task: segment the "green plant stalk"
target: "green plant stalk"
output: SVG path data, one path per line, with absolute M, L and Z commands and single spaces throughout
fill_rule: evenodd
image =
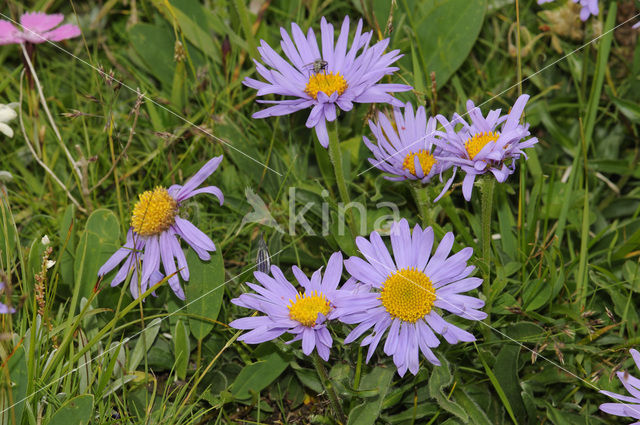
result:
M 312 356 L 314 365 L 324 389 L 326 391 L 333 409 L 335 416 L 339 424 L 346 424 L 347 419 L 342 409 L 337 393 L 330 380 L 327 372 L 324 366 L 323 361 L 315 351 L 314 351 Z
M 358 346 L 358 351 L 356 367 L 354 377 L 353 389 L 356 391 L 359 389 L 360 381 L 361 377 L 362 365 L 363 356 L 362 351 L 363 350 L 362 346 Z
M 483 292 L 487 300 L 490 300 L 491 283 L 490 285 L 491 269 L 491 224 L 495 183 L 495 178 L 491 175 L 486 175 L 481 181 L 481 214 L 482 236 L 482 249 L 483 261 L 485 265 L 485 269 L 483 285 Z M 490 309 L 490 305 L 486 305 L 486 309 Z
M 329 137 L 329 154 L 334 170 L 340 197 L 346 209 L 350 205 L 350 199 L 349 194 L 345 179 L 344 172 L 342 165 L 342 154 L 339 143 L 338 134 L 338 128 L 337 119 L 332 123 L 328 123 Z M 355 225 L 355 221 L 352 208 L 348 208 L 347 217 L 346 217 L 351 233 L 354 238 L 357 236 Z
M 422 227 L 425 227 L 432 224 L 433 220 L 433 217 L 431 217 L 431 210 L 432 204 L 430 201 L 429 195 L 426 188 L 419 183 L 413 182 L 411 186 L 412 186 L 412 190 L 421 220 Z
M 234 0 L 233 2 L 239 17 L 242 28 L 246 38 L 249 49 L 249 53 L 252 57 L 257 58 L 258 54 L 255 37 L 253 33 L 251 24 L 249 21 L 249 14 L 244 0 Z

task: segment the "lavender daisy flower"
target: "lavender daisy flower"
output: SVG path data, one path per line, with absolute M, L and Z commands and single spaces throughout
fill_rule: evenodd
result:
M 231 301 L 234 304 L 259 311 L 266 315 L 237 319 L 230 323 L 231 327 L 250 331 L 240 336 L 239 340 L 252 344 L 260 343 L 275 339 L 285 333 L 296 335 L 289 343 L 302 339 L 302 348 L 305 355 L 310 355 L 315 348 L 319 356 L 326 361 L 329 357 L 329 351 L 332 344 L 332 338 L 327 328 L 327 321 L 335 317 L 335 301 L 350 293 L 346 288 L 346 282 L 342 289 L 338 289 L 343 267 L 343 255 L 339 252 L 333 254 L 330 258 L 323 276 L 320 269 L 313 273 L 310 280 L 297 266 L 292 268 L 293 274 L 305 292 L 299 292 L 286 278 L 277 266 L 271 266 L 271 276 L 261 272 L 254 272 L 254 276 L 260 284 L 247 283 L 256 293 L 243 294 Z
M 623 403 L 605 403 L 600 405 L 599 409 L 612 415 L 628 417 L 640 420 L 640 379 L 632 376 L 627 372 L 618 371 L 617 376 L 623 385 L 632 396 L 628 396 L 602 390 L 601 393 L 618 400 Z M 630 353 L 633 358 L 637 368 L 640 369 L 640 353 L 634 349 L 630 349 Z M 639 421 L 630 425 L 640 425 Z
M 582 21 L 586 21 L 591 15 L 595 16 L 599 14 L 598 0 L 573 0 L 574 3 L 579 3 L 581 7 L 580 18 Z M 547 3 L 554 1 L 555 0 L 538 0 L 538 4 L 542 4 Z
M 15 313 L 15 308 L 6 305 L 2 303 L 0 303 L 0 314 L 11 314 Z M 0 281 L 0 290 L 4 290 L 5 286 L 5 283 Z
M 384 349 L 385 354 L 391 355 L 401 377 L 408 370 L 415 375 L 419 368 L 419 350 L 433 365 L 441 365 L 431 349 L 440 345 L 435 333 L 440 334 L 451 344 L 474 341 L 475 337 L 470 333 L 444 320 L 435 308 L 444 310 L 469 320 L 483 320 L 488 315 L 478 310 L 484 306 L 483 300 L 460 294 L 480 286 L 483 279 L 469 276 L 476 267 L 466 265 L 472 254 L 472 248 L 466 248 L 449 257 L 454 239 L 453 233 L 447 233 L 431 257 L 434 238 L 433 228 L 428 227 L 424 230 L 417 224 L 411 232 L 406 218 L 393 224 L 391 231 L 391 245 L 394 259 L 377 232 L 371 233 L 369 240 L 358 236 L 356 243 L 364 258 L 354 257 L 345 260 L 345 267 L 351 276 L 369 288 L 368 292 L 344 296 L 337 301 L 336 315 L 340 321 L 350 324 L 358 324 L 346 338 L 345 343 L 351 343 L 372 328 L 371 333 L 362 340 L 361 345 L 368 345 L 367 363 L 383 337 L 387 333 Z
M 197 189 L 216 169 L 224 157 L 220 156 L 208 161 L 184 186 L 172 185 L 168 189 L 159 186 L 151 191 L 146 191 L 139 195 L 139 200 L 133 208 L 131 223 L 125 244 L 100 268 L 98 275 L 103 276 L 124 261 L 111 283 L 111 287 L 123 282 L 133 267 L 130 289 L 134 299 L 163 278 L 160 269 L 161 262 L 170 286 L 178 298 L 184 300 L 185 296 L 177 275 L 176 260 L 182 280 L 189 281 L 189 271 L 185 256 L 177 236 L 182 239 L 205 261 L 210 259 L 210 253 L 216 249 L 212 240 L 189 221 L 180 217 L 179 208 L 184 201 L 200 193 L 207 193 L 216 196 L 222 206 L 224 198 L 221 190 L 215 186 L 209 186 Z M 138 289 L 138 273 L 140 284 L 140 293 Z
M 389 39 L 382 40 L 369 47 L 372 31 L 362 34 L 362 20 L 359 21 L 350 47 L 347 51 L 350 21 L 345 17 L 337 41 L 334 46 L 334 27 L 323 17 L 321 21 L 321 53 L 313 30 L 309 28 L 306 38 L 298 24 L 292 23 L 291 36 L 281 27 L 281 46 L 288 60 L 284 59 L 262 39 L 258 50 L 266 66 L 256 61 L 256 69 L 266 82 L 246 77 L 242 84 L 257 90 L 257 96 L 273 94 L 293 97 L 293 99 L 270 101 L 258 99 L 259 103 L 276 104 L 253 114 L 253 119 L 284 115 L 308 108 L 312 108 L 306 123 L 307 128 L 314 127 L 321 145 L 326 148 L 329 140 L 325 121 L 333 122 L 337 116 L 336 106 L 343 111 L 351 111 L 354 103 L 389 103 L 395 106 L 403 105 L 389 93 L 411 90 L 410 86 L 399 84 L 385 84 L 377 83 L 386 75 L 391 75 L 400 68 L 389 66 L 401 57 L 398 50 L 384 53 L 389 43 Z
M 467 113 L 471 119 L 471 125 L 455 112 L 451 123 L 442 115 L 436 116 L 446 131 L 434 142 L 442 148 L 442 153 L 436 159 L 440 161 L 450 161 L 455 168 L 459 167 L 466 173 L 462 187 L 464 198 L 470 200 L 476 176 L 491 172 L 501 184 L 515 171 L 516 163 L 521 154 L 526 156 L 522 150 L 533 146 L 539 141 L 534 137 L 523 140 L 530 135 L 529 124 L 520 125 L 519 121 L 529 97 L 528 95 L 521 95 L 516 101 L 510 112 L 506 115 L 500 115 L 500 109 L 490 111 L 486 118 L 470 99 L 467 103 Z M 444 194 L 454 180 L 452 176 L 438 198 Z M 462 128 L 456 130 L 457 124 L 462 124 Z
M 399 108 L 394 108 L 394 114 L 395 128 L 385 114 L 379 113 L 378 123 L 368 122 L 378 144 L 373 144 L 369 139 L 363 136 L 365 144 L 373 154 L 375 158 L 369 158 L 369 162 L 375 167 L 392 175 L 384 177 L 391 181 L 412 180 L 418 180 L 425 184 L 435 175 L 441 173 L 449 167 L 449 163 L 436 160 L 437 151 L 434 152 L 434 140 L 436 136 L 436 120 L 432 116 L 427 120 L 425 108 L 421 105 L 414 114 L 412 105 L 409 101 L 405 106 L 403 114 Z
M 47 41 L 56 42 L 79 36 L 81 32 L 77 26 L 72 24 L 66 24 L 58 26 L 64 19 L 64 15 L 60 14 L 53 14 L 49 15 L 41 12 L 30 12 L 23 14 L 20 18 L 20 24 L 24 30 L 17 29 L 11 22 L 4 20 L 0 20 L 0 45 L 7 44 L 33 43 L 35 44 L 42 43 Z

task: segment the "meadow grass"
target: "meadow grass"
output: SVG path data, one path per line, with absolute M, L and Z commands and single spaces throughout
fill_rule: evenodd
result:
M 640 100 L 640 52 L 630 20 L 638 13 L 636 1 L 600 1 L 600 15 L 568 28 L 542 12 L 570 8 L 561 1 L 541 7 L 534 0 L 358 1 L 140 0 L 93 2 L 7 0 L 0 9 L 2 19 L 16 19 L 27 9 L 63 13 L 83 30 L 80 38 L 38 45 L 33 63 L 61 141 L 56 136 L 18 45 L 0 46 L 0 103 L 20 102 L 19 117 L 8 123 L 15 132 L 13 139 L 0 135 L 0 167 L 13 177 L 0 179 L 0 280 L 7 283 L 5 302 L 17 308 L 16 314 L 2 314 L 0 424 L 166 423 L 171 424 L 336 424 L 330 396 L 335 391 L 349 424 L 612 424 L 621 419 L 598 411 L 598 405 L 612 400 L 597 390 L 624 391 L 613 372 L 634 369 L 627 350 L 640 345 L 638 308 L 640 285 L 640 194 L 638 187 Z M 374 29 L 374 40 L 390 37 L 390 49 L 401 49 L 400 70 L 387 80 L 415 87 L 397 97 L 446 116 L 463 111 L 469 98 L 484 110 L 509 107 L 521 92 L 531 95 L 525 118 L 539 142 L 504 184 L 479 183 L 470 202 L 463 200 L 458 182 L 438 203 L 426 205 L 443 187 L 436 178 L 422 193 L 405 182 L 390 182 L 369 164 L 362 136 L 371 137 L 367 121 L 390 106 L 361 104 L 340 116 L 336 127 L 346 184 L 351 200 L 366 206 L 366 219 L 353 210 L 353 231 L 369 235 L 379 218 L 393 213 L 379 202 L 392 202 L 411 224 L 431 225 L 438 239 L 451 230 L 456 235 L 454 250 L 473 246 L 472 263 L 486 284 L 475 293 L 484 300 L 489 318 L 476 323 L 448 316 L 448 320 L 476 335 L 476 343 L 442 344 L 434 350 L 443 365 L 433 366 L 421 356 L 420 372 L 402 377 L 380 347 L 368 364 L 358 344 L 342 344 L 349 329 L 340 323 L 332 328 L 333 342 L 326 381 L 314 370 L 314 361 L 286 336 L 256 346 L 237 341 L 242 332 L 228 326 L 232 320 L 252 314 L 229 301 L 248 290 L 263 233 L 272 263 L 287 271 L 295 264 L 308 273 L 324 266 L 334 251 L 357 254 L 349 226 L 337 228 L 341 188 L 336 184 L 331 158 L 305 123 L 306 112 L 260 120 L 250 118 L 258 109 L 255 91 L 242 85 L 244 77 L 257 78 L 253 62 L 261 39 L 279 48 L 281 26 L 318 27 L 322 16 L 337 24 L 347 15 L 364 20 L 365 30 Z M 203 195 L 185 203 L 181 213 L 213 239 L 217 249 L 208 263 L 187 251 L 191 277 L 184 285 L 187 301 L 178 300 L 164 280 L 134 301 L 126 284 L 110 287 L 111 274 L 98 280 L 98 268 L 123 244 L 138 194 L 160 185 L 182 184 L 211 157 L 225 155 L 221 167 L 207 180 L 224 190 L 225 205 Z M 256 205 L 268 208 L 270 221 L 251 220 Z M 289 228 L 292 216 L 307 206 L 306 223 Z M 325 213 L 333 220 L 323 229 Z

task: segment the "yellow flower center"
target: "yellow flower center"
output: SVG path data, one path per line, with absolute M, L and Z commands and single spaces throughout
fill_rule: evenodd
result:
M 316 291 L 314 291 L 310 294 L 297 294 L 295 300 L 290 300 L 292 304 L 288 307 L 289 311 L 289 317 L 305 326 L 310 327 L 315 325 L 319 313 L 320 313 L 326 316 L 331 310 L 330 303 L 323 294 Z
M 331 96 L 334 92 L 338 92 L 339 95 L 343 94 L 348 86 L 345 79 L 339 72 L 334 75 L 331 71 L 330 73 L 316 73 L 311 75 L 305 89 L 305 92 L 314 99 L 317 99 L 318 92 L 324 92 L 327 96 Z
M 419 162 L 423 172 L 425 176 L 429 174 L 434 164 L 437 162 L 433 155 L 432 155 L 426 150 L 421 150 L 416 153 L 410 152 L 405 158 L 403 162 L 403 169 L 407 170 L 416 177 L 415 162 L 415 157 L 418 157 Z
M 495 142 L 499 138 L 499 134 L 494 132 L 484 132 L 476 134 L 465 142 L 465 147 L 470 159 L 473 160 L 476 155 L 481 151 L 484 146 L 490 142 Z
M 175 221 L 175 217 L 178 211 L 177 201 L 169 195 L 167 189 L 159 186 L 151 191 L 146 191 L 139 195 L 139 201 L 134 205 L 131 222 L 131 225 L 136 233 L 143 236 L 148 236 L 158 234 L 168 229 Z
M 414 268 L 405 268 L 396 272 L 388 277 L 383 284 L 381 293 L 379 298 L 387 311 L 393 318 L 397 318 L 403 321 L 413 323 L 423 317 L 430 312 L 436 299 L 435 290 L 428 276 Z

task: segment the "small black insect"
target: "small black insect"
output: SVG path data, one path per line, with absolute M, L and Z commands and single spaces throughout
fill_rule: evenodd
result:
M 267 245 L 264 239 L 263 233 L 259 237 L 258 244 L 256 262 L 256 267 L 258 271 L 268 274 L 270 267 L 270 257 Z

